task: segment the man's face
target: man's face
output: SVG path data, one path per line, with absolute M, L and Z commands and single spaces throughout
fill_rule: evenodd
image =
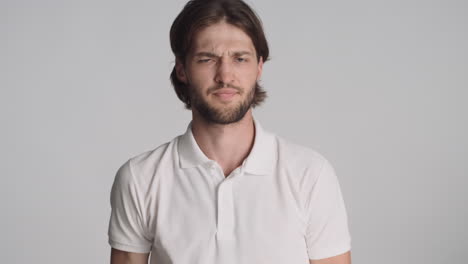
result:
M 223 21 L 203 29 L 195 35 L 191 50 L 188 55 L 184 67 L 180 62 L 176 63 L 177 76 L 180 80 L 188 85 L 191 99 L 192 109 L 208 122 L 220 124 L 228 124 L 241 120 L 252 105 L 256 82 L 261 76 L 263 63 L 262 58 L 257 62 L 255 48 L 249 36 L 240 29 Z

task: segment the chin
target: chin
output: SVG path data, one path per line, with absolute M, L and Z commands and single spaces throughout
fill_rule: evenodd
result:
M 234 105 L 221 107 L 216 107 L 212 106 L 208 108 L 201 109 L 198 111 L 203 118 L 207 121 L 211 123 L 220 124 L 228 124 L 235 123 L 243 119 L 246 113 L 248 112 L 249 108 L 241 107 L 240 103 Z

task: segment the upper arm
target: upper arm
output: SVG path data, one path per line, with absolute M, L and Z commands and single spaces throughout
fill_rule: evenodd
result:
M 111 251 L 111 264 L 148 264 L 148 260 L 150 253 L 136 253 L 123 251 L 112 248 Z
M 330 258 L 333 260 L 343 258 L 338 255 L 351 250 L 351 238 L 349 232 L 347 214 L 339 183 L 334 169 L 328 161 L 324 159 L 321 167 L 314 171 L 310 171 L 307 179 L 303 181 L 303 190 L 301 199 L 304 206 L 304 211 L 306 219 L 306 230 L 305 237 L 309 258 L 310 259 L 318 260 Z M 324 261 L 326 262 L 318 262 L 319 264 L 332 262 Z M 335 262 L 340 264 L 345 262 Z
M 351 264 L 351 251 L 349 251 L 340 255 L 335 256 L 323 259 L 314 260 L 310 260 L 310 264 Z
M 145 213 L 147 210 L 143 195 L 145 192 L 133 177 L 130 160 L 123 164 L 119 169 L 115 177 L 111 190 L 110 200 L 111 204 L 111 213 L 108 230 L 109 243 L 112 248 L 127 252 L 146 253 L 150 252 L 152 247 L 153 232 L 148 225 L 148 220 Z

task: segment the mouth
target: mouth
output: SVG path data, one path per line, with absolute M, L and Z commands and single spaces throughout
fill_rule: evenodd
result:
M 236 89 L 228 88 L 224 88 L 217 90 L 212 94 L 215 96 L 220 99 L 224 101 L 232 99 L 238 92 Z

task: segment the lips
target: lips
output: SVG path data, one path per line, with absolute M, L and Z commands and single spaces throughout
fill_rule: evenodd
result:
M 223 101 L 231 100 L 238 92 L 236 89 L 230 88 L 224 88 L 216 90 L 213 94 L 215 96 Z
M 230 88 L 221 88 L 223 89 L 219 89 L 214 92 L 215 95 L 223 95 L 223 94 L 227 95 L 234 94 L 238 92 L 236 89 Z

